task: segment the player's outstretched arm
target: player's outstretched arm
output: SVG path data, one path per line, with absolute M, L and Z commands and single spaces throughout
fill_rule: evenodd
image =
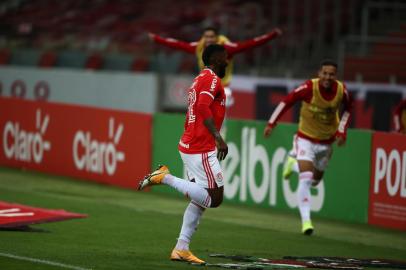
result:
M 281 101 L 273 112 L 264 130 L 264 137 L 266 138 L 270 136 L 273 129 L 277 124 L 278 121 L 285 111 L 290 108 L 291 105 L 287 106 L 286 103 L 287 102 Z
M 344 146 L 346 142 L 346 140 L 347 130 L 350 122 L 352 109 L 353 107 L 353 100 L 351 96 L 347 90 L 345 84 L 344 86 L 344 95 L 343 99 L 344 111 L 341 117 L 337 132 L 336 133 L 335 138 L 336 136 L 336 142 L 338 146 Z
M 292 107 L 296 102 L 304 100 L 310 100 L 312 97 L 312 92 L 311 81 L 307 81 L 292 91 L 278 104 L 268 121 L 267 125 L 264 130 L 264 138 L 269 137 L 272 131 L 277 124 L 278 120 L 282 117 L 284 113 Z
M 154 42 L 174 49 L 183 51 L 185 52 L 194 54 L 195 53 L 197 44 L 194 42 L 190 43 L 172 38 L 165 38 L 153 33 L 149 32 L 148 35 L 149 39 Z
M 264 130 L 264 134 L 263 134 L 265 138 L 268 138 L 271 134 L 273 128 L 269 125 L 267 125 Z
M 272 31 L 263 35 L 255 37 L 255 38 L 243 41 L 232 43 L 227 43 L 223 46 L 225 46 L 227 50 L 229 55 L 231 55 L 239 53 L 244 51 L 264 44 L 269 41 L 274 39 L 281 35 L 282 35 L 282 30 L 278 28 L 274 28 Z

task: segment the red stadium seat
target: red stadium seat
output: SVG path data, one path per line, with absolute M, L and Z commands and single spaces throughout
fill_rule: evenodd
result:
M 131 70 L 134 71 L 138 72 L 139 71 L 147 71 L 149 68 L 149 63 L 147 59 L 141 58 L 134 58 L 134 60 L 131 66 Z
M 88 69 L 98 70 L 102 68 L 103 66 L 103 60 L 102 56 L 98 53 L 92 53 L 87 59 L 85 64 L 85 68 Z
M 53 67 L 56 65 L 57 57 L 56 53 L 52 51 L 47 51 L 42 54 L 39 61 L 38 66 L 45 68 L 49 67 Z
M 1 49 L 0 52 L 0 65 L 8 65 L 10 62 L 11 57 L 11 53 L 10 50 L 5 48 L 6 49 Z

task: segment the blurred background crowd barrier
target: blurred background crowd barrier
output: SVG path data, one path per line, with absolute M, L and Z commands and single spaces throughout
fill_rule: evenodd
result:
M 217 1 L 211 0 L 194 2 L 192 6 L 188 0 L 178 0 L 175 6 L 171 0 L 134 1 L 117 0 L 66 0 L 62 1 L 48 0 L 7 0 L 0 3 L 0 64 L 45 67 L 61 67 L 100 70 L 137 71 L 148 71 L 168 73 L 196 73 L 197 69 L 194 56 L 163 48 L 149 41 L 147 33 L 152 32 L 186 41 L 198 40 L 204 27 L 210 25 L 217 26 L 221 33 L 236 41 L 248 39 L 270 31 L 273 27 L 280 27 L 285 34 L 274 42 L 236 57 L 235 73 L 271 77 L 290 77 L 299 78 L 312 76 L 321 58 L 328 56 L 338 60 L 343 80 L 367 82 L 406 83 L 406 70 L 398 67 L 406 65 L 406 5 L 403 1 L 379 0 L 372 1 L 362 0 L 295 0 Z

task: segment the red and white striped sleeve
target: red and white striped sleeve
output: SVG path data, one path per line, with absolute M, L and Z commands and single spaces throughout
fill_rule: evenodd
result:
M 341 137 L 345 139 L 346 139 L 347 130 L 348 128 L 351 116 L 353 104 L 352 105 L 353 101 L 352 98 L 345 85 L 344 86 L 343 105 L 343 113 L 341 117 L 337 132 L 336 133 L 336 137 Z
M 186 42 L 182 41 L 172 38 L 165 38 L 155 34 L 152 34 L 152 38 L 154 42 L 171 48 L 193 54 L 196 52 L 197 42 Z
M 312 82 L 309 80 L 292 91 L 288 94 L 282 102 L 280 102 L 273 112 L 271 116 L 268 121 L 268 126 L 273 127 L 271 128 L 275 127 L 278 121 L 286 111 L 290 109 L 297 101 L 301 101 L 303 100 L 309 102 L 311 102 L 310 101 L 312 97 Z
M 209 70 L 211 72 L 202 77 L 202 82 L 200 86 L 202 88 L 198 90 L 199 95 L 197 109 L 198 113 L 201 115 L 203 120 L 213 117 L 209 107 L 213 102 L 218 93 L 220 85 L 221 85 L 221 80 L 215 75 L 213 71 Z
M 236 54 L 250 49 L 264 44 L 269 41 L 274 39 L 282 34 L 282 32 L 278 27 L 270 32 L 254 38 L 248 40 L 237 42 L 228 42 L 224 44 L 225 49 L 226 48 L 227 52 L 230 57 Z

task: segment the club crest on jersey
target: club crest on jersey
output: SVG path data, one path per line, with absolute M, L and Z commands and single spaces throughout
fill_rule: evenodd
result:
M 223 182 L 223 176 L 221 172 L 219 172 L 216 176 L 217 180 L 221 182 L 222 180 Z

